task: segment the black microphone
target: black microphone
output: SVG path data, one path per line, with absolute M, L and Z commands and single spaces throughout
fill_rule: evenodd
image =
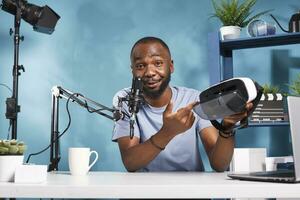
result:
M 136 115 L 139 111 L 139 109 L 144 102 L 143 94 L 143 86 L 142 79 L 139 77 L 133 77 L 132 82 L 131 93 L 130 91 L 129 98 L 129 103 L 128 101 L 129 111 L 131 113 L 135 113 Z
M 130 94 L 127 96 L 129 97 L 128 102 L 129 112 L 131 113 L 130 120 L 130 138 L 132 139 L 134 135 L 134 124 L 136 120 L 136 115 L 139 111 L 140 107 L 144 104 L 143 89 L 143 83 L 141 77 L 133 77 L 132 81 L 132 85 Z

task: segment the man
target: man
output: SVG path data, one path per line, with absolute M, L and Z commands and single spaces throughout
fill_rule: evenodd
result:
M 232 129 L 235 123 L 247 117 L 247 111 L 251 109 L 252 103 L 247 104 L 244 113 L 240 113 L 223 119 L 223 124 L 228 131 L 221 133 L 211 125 L 210 121 L 205 120 L 194 114 L 192 110 L 199 98 L 199 91 L 182 87 L 169 86 L 171 75 L 174 71 L 174 66 L 168 46 L 161 39 L 153 37 L 146 37 L 137 41 L 132 48 L 130 57 L 132 74 L 135 77 L 141 77 L 143 82 L 143 88 L 146 104 L 141 107 L 137 115 L 137 122 L 134 128 L 134 137 L 130 140 L 129 133 L 129 118 L 125 116 L 125 118 L 116 122 L 113 132 L 113 141 L 117 141 L 119 146 L 123 162 L 127 170 L 131 172 L 138 171 L 204 171 L 204 169 L 198 147 L 199 139 L 199 135 L 209 159 L 211 167 L 217 171 L 223 171 L 227 169 L 232 157 L 234 145 L 234 136 Z M 117 106 L 118 97 L 123 97 L 127 95 L 131 88 L 125 88 L 116 94 L 113 101 L 114 106 Z M 124 112 L 128 112 L 128 108 L 124 106 Z

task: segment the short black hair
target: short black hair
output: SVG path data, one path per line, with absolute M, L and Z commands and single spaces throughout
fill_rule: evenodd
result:
M 143 38 L 142 38 L 137 41 L 133 46 L 131 50 L 130 57 L 131 59 L 133 51 L 135 47 L 139 44 L 154 43 L 156 42 L 162 45 L 167 51 L 171 58 L 171 54 L 168 46 L 162 39 L 156 37 L 148 36 Z

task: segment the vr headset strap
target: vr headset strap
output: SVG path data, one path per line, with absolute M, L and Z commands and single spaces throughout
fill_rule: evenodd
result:
M 248 116 L 251 115 L 257 106 L 260 100 L 263 93 L 263 88 L 258 84 L 254 81 L 254 83 L 256 87 L 257 91 L 257 95 L 255 99 L 252 101 L 253 105 L 252 109 L 248 112 Z M 216 120 L 210 120 L 213 126 L 217 129 L 223 132 L 228 132 L 229 130 L 224 127 L 221 123 Z M 233 127 L 233 131 L 235 129 L 240 129 L 248 127 L 248 117 L 245 118 L 241 120 L 239 125 Z

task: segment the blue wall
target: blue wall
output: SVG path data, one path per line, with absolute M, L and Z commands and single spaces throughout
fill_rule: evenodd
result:
M 19 102 L 21 109 L 18 120 L 18 139 L 24 140 L 29 146 L 27 154 L 38 151 L 48 145 L 50 135 L 51 89 L 55 84 L 75 92 L 79 92 L 92 99 L 110 107 L 112 97 L 116 91 L 131 84 L 131 78 L 129 56 L 131 46 L 139 38 L 150 35 L 160 37 L 169 44 L 175 64 L 175 72 L 172 77 L 172 84 L 190 87 L 201 90 L 209 86 L 207 51 L 207 33 L 218 30 L 220 23 L 215 19 L 209 19 L 209 15 L 213 12 L 210 0 L 179 0 L 165 1 L 155 0 L 149 1 L 129 0 L 125 1 L 119 0 L 103 1 L 105 0 L 39 1 L 29 1 L 39 5 L 47 4 L 61 16 L 55 31 L 52 35 L 45 35 L 32 31 L 32 27 L 23 21 L 21 27 L 21 32 L 25 37 L 25 41 L 21 43 L 20 54 L 20 64 L 24 64 L 26 71 L 19 77 Z M 72 119 L 71 127 L 61 140 L 62 159 L 60 163 L 60 170 L 67 170 L 67 148 L 77 146 L 87 146 L 98 151 L 100 155 L 100 161 L 95 165 L 94 170 L 124 170 L 121 160 L 118 147 L 116 143 L 111 142 L 111 132 L 114 122 L 95 114 L 91 114 L 77 105 L 71 103 L 70 107 Z M 256 80 L 260 83 L 276 82 L 281 77 L 274 77 L 271 72 L 276 64 L 272 61 L 274 49 L 287 49 L 290 57 L 295 58 L 295 63 L 285 59 L 289 81 L 299 72 L 299 46 L 289 46 L 238 51 L 234 55 L 235 76 L 248 76 Z M 291 153 L 289 138 L 287 128 L 250 128 L 237 133 L 237 147 L 267 147 L 269 155 L 286 155 Z M 0 11 L 0 83 L 4 83 L 12 87 L 13 40 L 8 33 L 13 24 L 13 15 Z M 290 17 L 300 6 L 299 0 L 288 0 L 283 3 L 281 0 L 259 0 L 255 8 L 258 12 L 267 9 L 274 9 L 274 13 L 285 26 Z M 0 85 L 0 138 L 7 138 L 8 121 L 5 117 L 5 99 L 12 94 L 8 90 Z M 65 107 L 66 101 L 62 100 L 60 108 L 60 130 L 64 129 L 67 123 L 67 118 Z M 49 150 L 41 155 L 32 158 L 31 162 L 39 164 L 48 164 L 49 156 Z M 244 29 L 242 36 L 247 36 Z M 264 19 L 271 21 L 268 17 Z

